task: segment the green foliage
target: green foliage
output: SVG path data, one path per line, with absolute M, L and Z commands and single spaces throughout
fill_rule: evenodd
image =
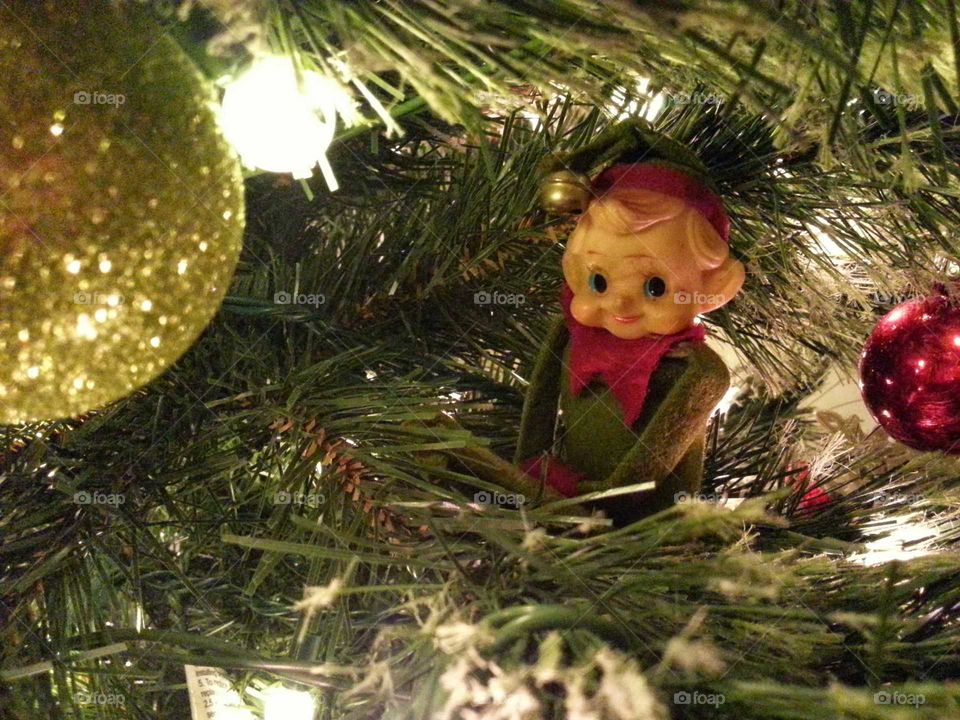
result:
M 893 293 L 925 289 L 957 256 L 955 8 L 946 2 L 606 2 L 424 2 L 266 2 L 249 6 L 267 41 L 323 68 L 338 51 L 403 126 L 404 136 L 391 139 L 359 127 L 346 131 L 331 156 L 343 189 L 333 195 L 311 180 L 313 200 L 284 179 L 260 176 L 248 180 L 248 232 L 241 267 L 222 313 L 195 348 L 149 389 L 80 421 L 0 429 L 0 672 L 2 717 L 185 718 L 183 663 L 229 667 L 252 703 L 260 686 L 280 678 L 316 688 L 322 718 L 496 716 L 504 698 L 530 703 L 531 716 L 803 718 L 958 718 L 956 610 L 960 564 L 949 551 L 891 566 L 861 563 L 907 522 L 932 527 L 944 549 L 957 540 L 956 462 L 911 452 L 798 408 L 831 360 L 849 361 Z M 701 503 L 680 506 L 620 530 L 597 525 L 568 503 L 512 509 L 477 506 L 474 493 L 498 488 L 445 466 L 432 451 L 484 442 L 506 458 L 515 442 L 524 382 L 556 304 L 563 225 L 536 210 L 537 164 L 550 152 L 580 147 L 608 124 L 611 89 L 631 85 L 630 71 L 651 76 L 653 88 L 724 102 L 668 103 L 654 125 L 701 156 L 728 200 L 734 251 L 748 264 L 748 285 L 736 303 L 706 318 L 717 341 L 734 347 L 754 374 L 744 398 L 710 428 L 706 494 L 749 499 L 732 511 Z M 306 586 L 320 587 L 343 580 L 334 602 L 308 615 L 292 609 Z M 815 484 L 831 492 L 832 505 L 817 514 L 803 509 L 801 495 Z M 125 707 L 76 704 L 80 690 L 123 694 Z M 925 696 L 918 707 L 873 702 L 884 688 Z M 674 692 L 724 696 L 720 706 L 674 704 Z M 476 305 L 474 293 L 494 291 L 525 299 L 514 305 Z M 509 91 L 522 83 L 566 92 L 530 101 Z M 472 434 L 424 423 L 451 411 Z M 820 248 L 825 230 L 845 252 L 839 261 Z M 307 303 L 277 304 L 277 292 L 314 297 Z M 920 104 L 877 102 L 879 88 Z M 77 503 L 81 492 L 124 502 Z M 625 687 L 637 705 L 616 703 Z

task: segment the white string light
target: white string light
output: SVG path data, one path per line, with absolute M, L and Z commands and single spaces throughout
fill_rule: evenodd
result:
M 915 513 L 907 516 L 894 518 L 895 525 L 884 535 L 865 544 L 865 552 L 850 556 L 851 560 L 868 566 L 881 564 L 894 560 L 907 560 L 932 554 L 937 552 L 936 541 L 939 535 L 937 528 L 923 522 L 920 514 Z
M 812 223 L 806 224 L 806 228 L 813 238 L 820 252 L 830 258 L 837 260 L 844 260 L 848 259 L 848 252 L 840 245 L 835 237 L 826 227 L 826 222 L 816 224 Z
M 654 93 L 650 91 L 650 77 L 637 76 L 633 91 L 621 86 L 615 87 L 610 96 L 611 103 L 605 110 L 618 120 L 622 120 L 634 117 L 638 115 L 651 122 L 655 120 L 664 108 L 666 103 L 666 95 L 660 92 Z
M 333 80 L 313 71 L 306 70 L 298 74 L 290 58 L 270 56 L 258 59 L 244 72 L 227 84 L 220 112 L 220 122 L 225 135 L 237 151 L 246 166 L 274 172 L 291 172 L 297 179 L 310 177 L 314 166 L 318 164 L 331 191 L 336 190 L 338 185 L 326 154 L 334 137 L 338 107 L 351 102 L 344 90 Z
M 264 720 L 313 720 L 315 712 L 315 704 L 313 696 L 307 691 L 297 690 L 279 685 L 275 685 L 265 689 L 262 696 L 264 705 Z
M 726 415 L 737 399 L 742 393 L 742 389 L 736 386 L 730 386 L 711 413 L 711 417 L 717 415 Z

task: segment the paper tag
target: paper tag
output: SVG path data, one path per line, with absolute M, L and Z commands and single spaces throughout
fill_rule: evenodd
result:
M 186 680 L 190 703 L 192 720 L 256 720 L 255 716 L 245 705 L 226 674 L 220 668 L 200 666 L 185 665 Z

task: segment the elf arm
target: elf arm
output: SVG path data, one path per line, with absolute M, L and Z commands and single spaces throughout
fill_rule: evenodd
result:
M 516 462 L 512 464 L 501 458 L 484 446 L 472 443 L 466 447 L 450 448 L 442 451 L 456 460 L 479 478 L 533 498 L 552 500 L 560 499 L 562 495 L 526 473 L 518 467 L 521 461 L 549 450 L 552 444 L 560 389 L 561 359 L 567 339 L 567 332 L 561 316 L 550 327 L 547 337 L 536 358 L 523 408 Z M 462 431 L 462 427 L 452 418 L 442 415 L 429 424 Z
M 563 499 L 561 494 L 528 475 L 519 468 L 495 454 L 454 419 L 441 413 L 434 420 L 417 422 L 428 428 L 435 428 L 431 432 L 433 438 L 442 441 L 452 439 L 451 433 L 466 436 L 467 441 L 463 446 L 443 448 L 440 453 L 455 460 L 469 472 L 478 478 L 524 496 L 527 501 L 551 501 Z M 436 432 L 436 428 L 441 428 L 445 431 L 443 437 Z M 567 510 L 580 510 L 575 507 Z M 430 455 L 434 451 L 430 451 L 425 455 Z
M 528 387 L 523 408 L 518 442 L 514 462 L 518 464 L 551 449 L 553 444 L 560 390 L 563 351 L 568 339 L 568 333 L 562 317 L 558 317 L 550 329 L 546 339 L 538 354 Z
M 669 489 L 664 486 L 665 482 L 678 483 L 682 478 L 667 478 L 694 443 L 702 439 L 707 419 L 729 386 L 729 371 L 716 353 L 704 344 L 696 344 L 685 349 L 687 367 L 641 432 L 637 442 L 609 476 L 601 481 L 584 481 L 578 491 L 584 493 L 604 490 L 642 482 L 654 481 L 658 487 L 643 494 L 662 496 Z

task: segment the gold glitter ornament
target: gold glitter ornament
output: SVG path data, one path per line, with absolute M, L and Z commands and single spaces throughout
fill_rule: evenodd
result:
M 163 372 L 187 350 L 217 311 L 236 267 L 243 233 L 243 186 L 239 161 L 216 127 L 214 94 L 179 47 L 137 10 L 122 11 L 102 0 L 7 0 L 0 4 L 0 423 L 70 417 L 125 396 Z

